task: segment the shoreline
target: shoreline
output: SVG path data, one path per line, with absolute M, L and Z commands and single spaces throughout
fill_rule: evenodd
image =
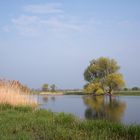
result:
M 59 95 L 64 95 L 64 93 L 62 92 L 41 92 L 40 95 L 50 95 L 48 96 L 56 95 L 54 96 Z
M 53 96 L 68 95 L 84 95 L 99 96 L 140 96 L 140 91 L 117 91 L 119 92 L 115 91 L 114 94 L 111 95 L 106 93 L 107 94 L 103 94 L 97 95 L 99 94 L 95 95 L 97 94 L 92 94 L 80 92 L 78 91 L 79 92 L 74 91 L 76 92 L 61 92 L 57 91 L 59 92 L 40 92 L 39 95 L 44 95 Z

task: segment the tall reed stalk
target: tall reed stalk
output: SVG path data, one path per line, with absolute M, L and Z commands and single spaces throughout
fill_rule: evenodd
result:
M 14 106 L 21 105 L 27 106 L 31 106 L 33 107 L 37 105 L 37 101 L 34 100 L 29 97 L 31 96 L 27 93 L 29 93 L 29 89 L 25 86 L 23 86 L 20 82 L 16 81 L 10 81 L 4 80 L 0 80 L 0 104 L 9 104 Z

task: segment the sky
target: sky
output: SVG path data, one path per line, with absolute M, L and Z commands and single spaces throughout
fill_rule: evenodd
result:
M 0 0 L 0 78 L 10 79 L 11 80 L 15 79 L 32 88 L 40 88 L 44 83 L 55 84 L 59 89 L 82 88 L 85 83 L 83 75 L 84 71 L 92 59 L 96 59 L 102 56 L 116 59 L 121 67 L 120 71 L 124 76 L 127 87 L 140 86 L 140 44 L 140 0 Z

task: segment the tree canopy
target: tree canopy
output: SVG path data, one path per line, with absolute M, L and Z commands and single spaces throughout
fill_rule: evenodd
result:
M 86 69 L 84 73 L 84 79 L 88 82 L 84 88 L 84 91 L 88 93 L 94 93 L 98 94 L 107 93 L 112 94 L 113 91 L 117 89 L 119 89 L 125 85 L 125 83 L 123 79 L 123 76 L 118 72 L 120 68 L 120 67 L 114 59 L 110 59 L 105 57 L 101 57 L 97 59 L 93 59 L 90 63 L 90 64 Z
M 44 85 L 43 83 L 42 90 L 42 91 L 46 91 L 44 92 L 49 91 L 49 86 L 46 82 Z
M 54 84 L 53 83 L 50 87 L 51 91 L 54 92 L 56 91 L 56 85 Z

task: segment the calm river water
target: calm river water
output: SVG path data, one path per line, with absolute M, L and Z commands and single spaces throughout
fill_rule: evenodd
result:
M 140 124 L 140 96 L 115 96 L 111 99 L 107 96 L 103 97 L 103 96 L 93 97 L 93 96 L 77 95 L 73 95 L 53 96 L 49 96 L 48 98 L 44 95 L 41 95 L 37 96 L 39 104 L 39 107 L 45 109 L 50 110 L 54 112 L 64 112 L 73 114 L 81 118 L 92 119 L 104 119 L 116 122 L 120 122 L 128 124 L 137 123 L 135 124 Z

